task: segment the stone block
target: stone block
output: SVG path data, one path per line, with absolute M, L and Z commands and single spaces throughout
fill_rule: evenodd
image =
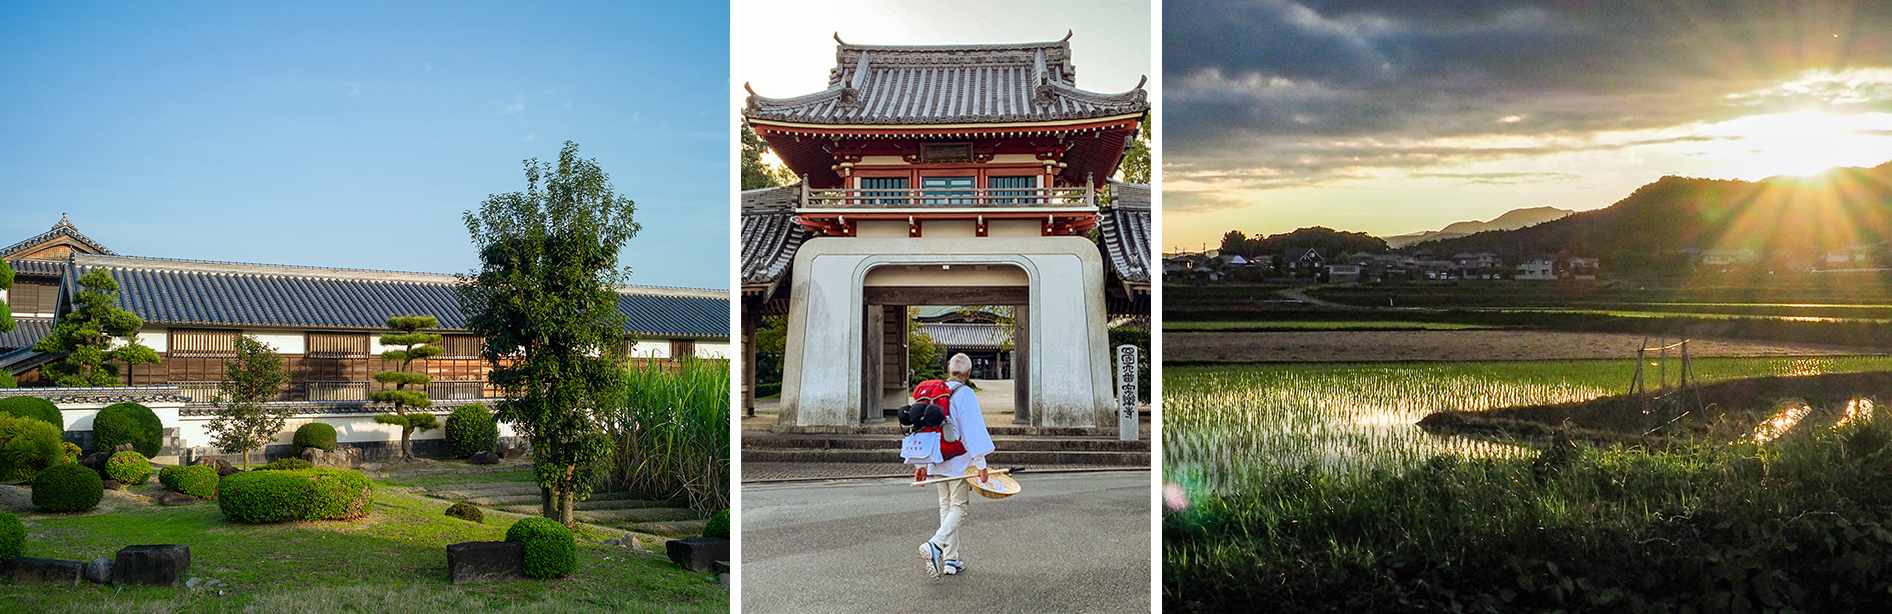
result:
M 501 442 L 497 445 L 496 454 L 503 459 L 507 459 L 518 458 L 524 454 L 524 450 L 520 447 L 516 447 L 509 443 Z
M 125 485 L 116 480 L 107 479 L 102 482 L 104 490 L 125 490 Z
M 468 459 L 468 464 L 479 465 L 495 465 L 499 463 L 500 458 L 495 452 L 487 451 L 483 451 L 471 455 Z
M 102 584 L 110 584 L 114 564 L 111 559 L 100 558 L 86 563 L 83 573 L 84 579 L 91 582 Z
M 80 583 L 86 562 L 30 557 L 13 557 L 0 560 L 0 579 L 16 584 L 50 584 L 71 585 Z
M 166 492 L 158 498 L 158 504 L 166 506 L 189 505 L 195 503 L 199 500 L 195 497 L 187 494 L 172 492 Z
M 317 448 L 305 448 L 300 457 L 315 466 L 320 467 L 351 469 L 362 461 L 362 449 L 354 447 L 338 447 L 337 451 L 331 452 Z
M 449 562 L 450 581 L 454 584 L 462 584 L 523 579 L 524 542 L 476 541 L 458 543 L 447 546 Z
M 725 538 L 697 537 L 684 539 L 672 540 L 666 543 L 667 556 L 679 566 L 701 573 L 710 573 L 715 571 L 715 561 L 727 561 L 730 557 L 730 540 Z
M 177 586 L 187 573 L 190 566 L 190 554 L 188 545 L 132 545 L 117 551 L 112 571 L 112 583 L 118 586 L 137 585 L 160 586 Z
M 106 464 L 112 454 L 105 452 L 95 452 L 95 453 L 82 456 L 77 463 L 91 469 L 104 475 Z
M 114 453 L 118 452 L 129 451 L 135 451 L 134 445 L 130 443 L 124 443 L 116 446 L 113 451 Z

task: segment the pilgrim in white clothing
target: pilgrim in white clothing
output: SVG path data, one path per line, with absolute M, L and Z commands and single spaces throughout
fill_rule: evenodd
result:
M 966 448 L 966 453 L 943 461 L 922 465 L 924 473 L 915 477 L 922 480 L 927 476 L 964 476 L 969 466 L 984 471 L 987 467 L 985 457 L 995 449 L 974 390 L 966 384 L 971 369 L 970 358 L 963 354 L 957 354 L 948 361 L 948 370 L 952 378 L 946 385 L 950 388 L 948 425 Z M 927 559 L 928 571 L 936 577 L 948 569 L 955 571 L 964 567 L 959 549 L 958 530 L 969 512 L 971 485 L 965 480 L 950 480 L 936 485 L 939 499 L 940 522 L 937 531 L 921 548 L 922 557 Z

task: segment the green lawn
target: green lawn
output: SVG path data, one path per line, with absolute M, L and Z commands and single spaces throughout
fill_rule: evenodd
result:
M 394 484 L 378 481 L 374 509 L 367 518 L 351 522 L 301 522 L 272 525 L 240 525 L 227 522 L 214 502 L 178 507 L 129 507 L 70 516 L 30 513 L 20 515 L 28 530 L 27 556 L 85 560 L 111 556 L 126 545 L 178 543 L 191 546 L 190 576 L 219 579 L 231 586 L 221 590 L 104 587 L 87 583 L 76 587 L 0 586 L 0 612 L 217 612 L 328 612 L 341 611 L 420 612 L 471 609 L 511 611 L 592 611 L 727 612 L 729 595 L 709 576 L 685 572 L 672 565 L 665 556 L 579 541 L 579 572 L 566 579 L 454 586 L 448 582 L 445 546 L 455 542 L 503 539 L 507 526 L 521 516 L 489 511 L 484 526 L 444 516 L 447 503 L 410 494 Z M 503 474 L 434 476 L 401 480 L 410 484 L 436 480 L 458 482 L 518 480 L 517 471 Z M 137 488 L 140 495 L 160 492 L 154 482 Z
M 1282 321 L 1165 321 L 1162 328 L 1166 331 L 1266 332 L 1321 331 L 1394 331 L 1417 330 L 1466 330 L 1500 328 L 1491 325 L 1385 320 L 1346 321 L 1342 320 Z

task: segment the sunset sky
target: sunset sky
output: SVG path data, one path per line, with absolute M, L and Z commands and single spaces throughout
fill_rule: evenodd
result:
M 1231 228 L 1257 236 L 1317 225 L 1384 236 L 1429 230 L 1460 220 L 1488 220 L 1514 208 L 1548 206 L 1582 210 L 1605 207 L 1664 175 L 1756 180 L 1779 174 L 1809 174 L 1831 166 L 1873 166 L 1892 159 L 1892 2 L 1662 1 L 1658 2 L 1445 0 L 1420 3 L 1402 1 L 1189 0 L 1164 3 L 1164 251 L 1212 246 Z

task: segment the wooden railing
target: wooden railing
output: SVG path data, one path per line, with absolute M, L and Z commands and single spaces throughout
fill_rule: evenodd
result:
M 860 208 L 864 209 L 920 207 L 976 208 L 1043 207 L 1095 207 L 1095 192 L 1083 187 L 1058 187 L 1054 188 L 934 188 L 809 189 L 805 208 Z

